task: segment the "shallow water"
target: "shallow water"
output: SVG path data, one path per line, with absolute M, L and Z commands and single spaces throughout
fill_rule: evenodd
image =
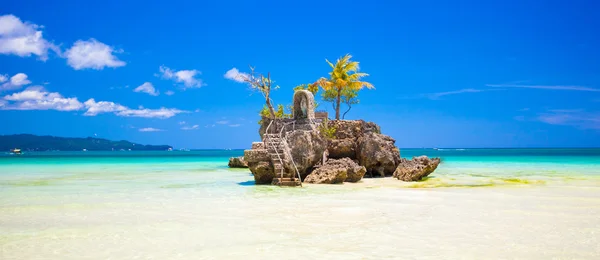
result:
M 239 151 L 148 152 L 27 153 L 22 156 L 0 155 L 0 259 L 255 259 L 295 258 L 376 259 L 386 258 L 477 259 L 521 258 L 526 259 L 600 259 L 600 150 L 593 149 L 403 150 L 402 155 L 407 157 L 424 154 L 442 157 L 443 162 L 430 179 L 415 183 L 405 183 L 389 178 L 364 179 L 361 183 L 338 185 L 306 185 L 302 188 L 281 188 L 269 186 L 255 186 L 248 171 L 226 168 L 227 158 L 243 153 Z

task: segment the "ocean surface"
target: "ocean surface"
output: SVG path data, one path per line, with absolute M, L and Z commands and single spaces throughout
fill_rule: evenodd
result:
M 390 178 L 366 178 L 357 184 L 329 185 L 305 185 L 301 188 L 284 188 L 255 185 L 248 169 L 228 169 L 228 157 L 243 155 L 243 150 L 213 150 L 158 152 L 25 152 L 22 156 L 0 153 L 0 259 L 370 259 L 600 259 L 600 149 L 400 149 L 403 157 L 423 155 L 442 157 L 442 163 L 430 177 L 422 182 L 406 183 Z

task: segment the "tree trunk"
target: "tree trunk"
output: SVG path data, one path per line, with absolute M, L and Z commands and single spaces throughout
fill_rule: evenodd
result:
M 271 117 L 271 119 L 275 119 L 276 118 L 275 113 L 275 111 L 270 101 L 271 101 L 269 97 L 270 96 L 268 92 L 266 95 L 266 104 L 269 110 Z
M 348 109 L 346 110 L 342 116 L 342 120 L 346 119 L 345 118 L 345 116 L 351 109 L 351 104 L 350 103 L 346 104 L 348 105 Z
M 340 110 L 341 94 L 341 89 L 338 89 L 337 93 L 336 106 L 336 120 L 339 120 L 340 118 Z

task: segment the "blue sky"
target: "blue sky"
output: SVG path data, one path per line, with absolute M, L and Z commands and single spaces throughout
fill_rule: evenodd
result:
M 191 1 L 145 2 L 123 1 L 63 1 L 59 3 L 20 0 L 3 2 L 0 10 L 0 134 L 26 133 L 78 137 L 91 136 L 153 144 L 169 144 L 179 148 L 245 148 L 258 139 L 257 114 L 264 102 L 260 94 L 251 92 L 247 86 L 225 77 L 225 73 L 235 68 L 244 73 L 251 64 L 260 72 L 269 72 L 281 88 L 273 93 L 273 102 L 290 104 L 294 85 L 316 81 L 330 70 L 324 59 L 334 60 L 349 52 L 361 65 L 361 70 L 370 74 L 367 78 L 377 89 L 360 91 L 360 103 L 346 117 L 378 122 L 384 133 L 396 138 L 399 147 L 600 147 L 600 65 L 599 4 L 594 1 L 426 1 Z M 322 108 L 333 114 L 330 104 L 322 104 Z

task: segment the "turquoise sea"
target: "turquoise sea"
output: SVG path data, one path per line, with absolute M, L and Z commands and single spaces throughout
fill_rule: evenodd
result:
M 442 258 L 447 259 L 515 258 L 536 259 L 561 258 L 600 259 L 600 153 L 600 149 L 401 149 L 401 155 L 408 158 L 419 155 L 440 156 L 443 163 L 426 181 L 414 183 L 404 183 L 391 178 L 367 178 L 357 184 L 329 185 L 305 185 L 301 188 L 284 188 L 255 185 L 248 169 L 228 169 L 228 157 L 244 155 L 242 150 L 212 150 L 157 152 L 25 152 L 21 156 L 0 152 L 0 259 L 229 259 L 334 258 L 345 259 Z

